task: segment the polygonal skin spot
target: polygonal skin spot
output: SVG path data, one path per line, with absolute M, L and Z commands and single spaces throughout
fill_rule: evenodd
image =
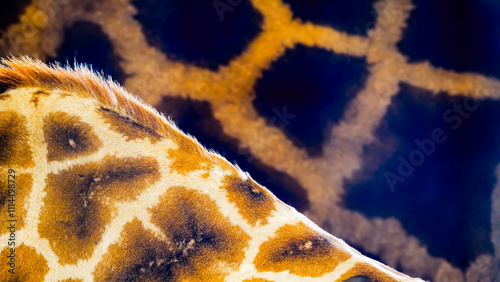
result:
M 25 205 L 33 186 L 33 179 L 31 174 L 21 173 L 15 171 L 9 174 L 8 169 L 0 169 L 0 211 L 0 222 L 8 223 L 8 220 L 15 220 L 16 230 L 18 230 L 24 227 L 24 220 L 27 212 Z M 10 232 L 8 228 L 0 228 L 0 235 Z M 10 217 L 10 213 L 7 211 L 14 209 L 14 218 Z M 8 191 L 13 188 L 14 191 Z M 11 174 L 11 177 L 7 176 Z M 10 185 L 15 185 L 9 187 Z
M 202 147 L 186 136 L 179 133 L 174 135 L 174 141 L 178 148 L 168 150 L 168 154 L 169 158 L 172 162 L 170 166 L 172 170 L 180 174 L 185 175 L 188 173 L 198 170 L 203 170 L 207 171 L 207 177 L 210 169 L 217 163 L 222 163 L 211 155 Z
M 20 167 L 27 168 L 33 166 L 32 153 L 31 149 L 28 143 L 28 139 L 27 118 L 13 111 L 0 111 L 0 167 L 4 166 L 10 168 Z
M 368 73 L 365 68 L 365 60 L 357 58 L 347 58 L 343 55 L 339 55 L 332 52 L 314 47 L 308 47 L 299 44 L 271 65 L 269 69 L 263 72 L 262 78 L 257 81 L 254 87 L 256 96 L 253 104 L 257 111 L 267 119 L 271 125 L 281 129 L 294 144 L 305 149 L 310 156 L 318 156 L 322 154 L 322 147 L 334 124 L 338 123 L 350 101 L 354 98 L 358 91 L 364 87 L 364 83 Z
M 10 98 L 12 96 L 9 94 L 1 93 L 0 96 L 0 102 L 6 100 Z
M 173 269 L 173 276 L 179 280 L 188 280 L 201 281 L 206 277 L 223 280 L 227 270 L 218 270 L 217 266 L 222 263 L 234 271 L 242 261 L 244 257 L 244 248 L 248 245 L 249 237 L 240 227 L 232 225 L 219 211 L 219 207 L 207 195 L 182 187 L 171 187 L 161 198 L 160 203 L 151 210 L 153 224 L 157 225 L 171 241 L 172 247 L 177 249 L 179 261 Z
M 2 273 L 3 281 L 44 281 L 44 277 L 49 271 L 48 263 L 46 259 L 33 248 L 22 244 L 15 247 L 15 274 L 8 272 L 11 267 L 8 263 L 11 259 L 7 257 L 11 254 L 11 247 L 4 247 L 0 255 L 4 261 L 0 265 L 0 273 Z
M 52 173 L 48 175 L 46 182 L 44 204 L 40 217 L 39 233 L 42 238 L 48 239 L 53 250 L 59 258 L 61 264 L 75 264 L 78 260 L 89 256 L 96 245 L 100 240 L 106 225 L 113 219 L 112 212 L 117 210 L 112 203 L 132 201 L 145 189 L 160 179 L 159 167 L 155 159 L 150 157 L 132 158 L 116 158 L 108 156 L 100 161 L 74 166 L 56 174 Z
M 43 119 L 44 138 L 47 145 L 47 161 L 60 161 L 77 157 L 88 155 L 97 151 L 102 145 L 101 143 L 93 131 L 92 126 L 82 121 L 80 117 L 67 114 L 63 112 L 54 112 L 56 113 L 51 113 Z
M 106 123 L 110 125 L 111 129 L 126 137 L 128 142 L 130 140 L 140 139 L 140 140 L 148 138 L 153 144 L 158 141 L 163 137 L 156 132 L 152 129 L 136 122 L 129 118 L 109 109 L 101 107 L 98 111 L 99 113 Z
M 256 179 L 282 201 L 302 212 L 308 210 L 310 206 L 306 189 L 295 179 L 289 175 L 265 164 L 246 150 L 244 151 L 238 139 L 228 136 L 224 131 L 220 121 L 214 117 L 210 104 L 205 101 L 198 101 L 177 97 L 164 96 L 159 104 L 154 105 L 158 110 L 166 116 L 170 116 L 183 131 L 192 135 L 206 148 L 213 149 L 223 156 L 232 163 L 237 163 L 242 170 L 246 171 Z M 179 164 L 179 168 L 184 167 Z
M 50 96 L 50 93 L 43 90 L 37 90 L 32 94 L 32 98 L 31 98 L 30 102 L 34 104 L 35 107 L 37 107 L 39 102 L 42 98 Z
M 226 189 L 228 200 L 236 205 L 240 214 L 252 225 L 255 225 L 259 220 L 261 224 L 267 224 L 267 218 L 275 208 L 274 202 L 275 200 L 272 195 L 252 179 L 242 180 L 237 174 L 226 176 L 222 182 L 223 184 L 222 189 Z
M 415 7 L 411 12 L 402 40 L 398 44 L 399 50 L 409 58 L 409 62 L 418 62 L 429 61 L 434 66 L 461 72 L 478 72 L 488 76 L 494 76 L 500 79 L 500 59 L 498 55 L 500 43 L 500 24 L 497 19 L 500 12 L 500 1 L 485 1 L 465 0 L 461 1 L 447 0 L 436 1 L 430 0 L 415 0 L 411 2 Z
M 261 278 L 253 278 L 251 279 L 246 279 L 242 281 L 244 282 L 275 282 L 273 281 Z
M 165 1 L 153 0 L 135 0 L 131 2 L 138 11 L 134 18 L 140 22 L 143 31 L 149 44 L 161 50 L 171 59 L 192 64 L 212 70 L 216 70 L 222 65 L 226 65 L 235 57 L 242 53 L 246 47 L 261 31 L 262 15 L 252 6 L 251 1 L 234 1 L 218 0 L 214 1 L 194 0 L 169 0 Z
M 84 63 L 92 66 L 95 71 L 101 71 L 117 80 L 119 82 L 123 84 L 127 76 L 120 66 L 122 58 L 114 52 L 114 48 L 109 37 L 103 30 L 101 26 L 95 23 L 87 21 L 76 21 L 69 27 L 64 30 L 64 40 L 57 50 L 57 56 L 54 58 L 49 58 L 47 62 L 55 62 L 68 63 L 72 64 L 75 60 L 79 63 Z
M 139 221 L 135 220 L 125 226 L 121 242 L 110 246 L 110 250 L 99 266 L 96 275 L 96 280 L 120 280 L 135 281 L 139 280 L 168 281 L 223 281 L 228 271 L 235 271 L 244 258 L 244 249 L 248 243 L 249 237 L 239 227 L 231 225 L 228 221 L 217 209 L 215 203 L 206 196 L 195 191 L 180 187 L 170 187 L 166 194 L 162 196 L 159 204 L 150 210 L 152 215 L 152 222 L 162 230 L 168 241 L 160 241 L 150 232 L 145 230 Z
M 112 244 L 94 272 L 94 278 L 98 281 L 159 281 L 163 279 L 171 278 L 170 265 L 175 262 L 176 257 L 175 254 L 169 251 L 169 245 L 155 237 L 154 234 L 144 228 L 139 220 L 135 219 L 133 221 L 126 224 L 123 229 L 119 243 Z
M 358 211 L 369 217 L 395 218 L 400 221 L 406 232 L 422 241 L 431 255 L 444 258 L 456 267 L 465 271 L 479 256 L 493 254 L 494 250 L 491 241 L 491 203 L 492 192 L 498 180 L 495 172 L 500 160 L 500 152 L 497 147 L 500 142 L 500 131 L 497 125 L 492 121 L 500 119 L 500 102 L 488 99 L 477 100 L 459 96 L 451 96 L 446 93 L 436 93 L 401 83 L 399 93 L 393 97 L 379 128 L 375 132 L 378 140 L 389 139 L 395 140 L 393 147 L 389 154 L 364 150 L 362 164 L 369 164 L 369 160 L 380 159 L 376 168 L 360 172 L 365 176 L 345 181 L 345 207 Z M 382 201 L 384 205 L 376 204 Z
M 340 248 L 330 239 L 319 234 L 307 226 L 303 223 L 299 223 L 295 225 L 286 225 L 278 229 L 275 235 L 261 245 L 258 254 L 255 259 L 254 264 L 257 270 L 262 272 L 266 271 L 275 272 L 289 271 L 289 273 L 304 277 L 319 277 L 334 270 L 341 263 L 350 258 L 350 254 Z
M 293 13 L 294 17 L 299 18 L 304 21 L 312 22 L 316 24 L 327 25 L 339 30 L 358 35 L 365 36 L 368 30 L 374 27 L 377 16 L 376 12 L 373 8 L 373 4 L 376 0 L 366 0 L 356 1 L 355 5 L 350 0 L 338 0 L 334 1 L 324 0 L 312 0 L 308 1 L 296 0 L 284 0 L 285 3 L 289 5 Z
M 370 265 L 366 263 L 358 263 L 353 267 L 349 271 L 342 275 L 340 279 L 336 280 L 336 282 L 394 282 L 398 282 L 393 278 Z M 352 280 L 356 278 L 358 280 Z

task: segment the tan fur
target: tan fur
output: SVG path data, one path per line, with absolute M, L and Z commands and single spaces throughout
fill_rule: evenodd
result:
M 280 201 L 266 189 L 217 154 L 209 152 L 153 109 L 138 100 L 109 79 L 104 79 L 81 65 L 74 70 L 57 66 L 50 67 L 28 58 L 3 60 L 0 69 L 0 85 L 13 90 L 0 95 L 0 137 L 6 142 L 0 143 L 0 177 L 11 167 L 18 171 L 18 215 L 22 235 L 18 247 L 19 253 L 31 259 L 19 261 L 18 273 L 8 279 L 87 281 L 126 280 L 218 281 L 279 281 L 288 280 L 341 281 L 357 275 L 364 275 L 375 281 L 418 281 L 363 256 L 342 241 L 325 232 L 302 215 Z M 0 208 L 6 208 L 6 190 L 0 190 Z M 17 110 L 11 110 L 13 101 L 17 101 Z M 8 234 L 0 233 L 0 239 L 4 240 Z M 5 186 L 5 179 L 0 178 L 0 185 Z M 7 272 L 3 264 L 0 270 Z

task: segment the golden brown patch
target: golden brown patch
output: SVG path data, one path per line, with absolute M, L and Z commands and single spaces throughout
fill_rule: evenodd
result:
M 32 98 L 31 98 L 30 102 L 34 103 L 35 107 L 37 107 L 41 97 L 47 97 L 51 94 L 43 90 L 38 90 L 32 94 Z
M 8 169 L 1 170 L 0 178 L 0 222 L 4 222 L 8 224 L 7 220 L 16 220 L 15 225 L 17 231 L 24 226 L 24 221 L 27 211 L 25 208 L 25 204 L 32 189 L 33 181 L 31 174 L 21 174 L 14 171 L 16 173 L 8 173 Z M 10 231 L 5 227 L 0 229 L 0 235 Z M 14 211 L 12 218 L 10 211 Z M 8 190 L 14 188 L 13 192 Z M 15 185 L 9 187 L 10 185 Z
M 154 158 L 121 158 L 107 157 L 99 162 L 77 165 L 57 174 L 49 174 L 47 178 L 47 184 L 45 188 L 46 195 L 44 199 L 45 205 L 40 217 L 39 233 L 41 237 L 48 239 L 54 252 L 59 256 L 61 264 L 73 264 L 89 255 L 100 240 L 106 225 L 112 218 L 111 212 L 115 210 L 113 203 L 133 200 L 146 188 L 159 180 L 160 176 L 158 164 Z
M 236 205 L 240 213 L 250 224 L 255 225 L 259 219 L 261 224 L 267 224 L 267 218 L 275 208 L 274 201 L 271 194 L 250 178 L 244 181 L 236 174 L 229 175 L 224 178 L 222 188 L 227 190 L 227 194 L 228 200 Z
M 61 99 L 62 98 L 71 97 L 72 95 L 70 93 L 66 92 L 58 92 Z
M 256 257 L 254 263 L 257 271 L 265 271 L 280 272 L 288 270 L 291 274 L 295 274 L 304 277 L 319 277 L 334 270 L 341 263 L 350 258 L 350 254 L 336 247 L 334 243 L 330 239 L 319 234 L 307 226 L 303 223 L 299 223 L 295 225 L 286 225 L 277 230 L 276 234 L 270 239 L 262 244 Z
M 99 112 L 107 124 L 111 125 L 111 129 L 121 134 L 127 138 L 127 141 L 131 140 L 140 139 L 144 139 L 149 138 L 152 143 L 158 142 L 161 138 L 161 136 L 150 128 L 136 122 L 128 117 L 120 115 L 120 114 L 109 109 L 102 107 L 99 110 Z
M 7 247 L 3 249 L 0 255 L 2 259 L 2 263 L 0 265 L 0 272 L 2 276 L 1 281 L 44 281 L 44 276 L 48 273 L 49 269 L 47 261 L 42 255 L 38 254 L 34 248 L 22 244 L 15 249 L 15 274 L 10 273 L 11 265 L 7 265 L 10 260 L 9 255 L 11 255 L 11 249 Z
M 350 278 L 362 275 L 367 276 L 371 281 L 376 282 L 398 282 L 394 279 L 388 275 L 373 267 L 366 263 L 357 263 L 354 267 L 344 274 L 335 282 L 342 282 Z
M 90 125 L 81 121 L 80 117 L 67 114 L 63 112 L 58 112 L 50 114 L 44 118 L 44 123 L 43 127 L 44 133 L 44 138 L 47 145 L 48 152 L 47 157 L 48 161 L 60 161 L 80 156 L 85 156 L 97 151 L 102 145 L 98 138 L 94 133 Z
M 244 282 L 275 282 L 273 281 L 261 278 L 253 278 L 251 279 L 246 279 L 242 281 Z
M 161 274 L 166 274 L 170 275 L 170 270 L 169 265 L 173 264 L 175 259 L 175 255 L 169 251 L 167 243 L 159 240 L 149 231 L 144 228 L 139 220 L 135 219 L 133 221 L 126 224 L 122 232 L 120 242 L 110 246 L 107 252 L 97 266 L 94 275 L 95 280 L 100 281 L 144 281 L 148 280 L 155 281 L 160 281 L 161 277 L 172 277 L 167 275 L 163 276 Z
M 194 281 L 200 281 L 209 278 L 213 280 L 222 280 L 229 269 L 216 269 L 221 261 L 233 270 L 241 263 L 244 257 L 244 249 L 247 245 L 250 238 L 240 227 L 234 226 L 219 212 L 218 207 L 207 195 L 182 187 L 172 187 L 165 194 L 158 205 L 151 210 L 153 223 L 159 227 L 177 248 L 177 252 L 182 253 L 180 261 L 174 272 L 174 276 L 181 280 L 187 279 Z
M 112 245 L 100 264 L 95 275 L 96 280 L 161 281 L 223 281 L 228 272 L 236 269 L 244 258 L 244 249 L 248 243 L 250 237 L 237 226 L 233 226 L 218 210 L 216 205 L 209 197 L 198 192 L 181 187 L 172 187 L 163 195 L 159 204 L 150 210 L 152 214 L 152 222 L 162 230 L 164 235 L 168 238 L 168 242 L 159 241 L 137 221 L 127 224 L 122 234 L 123 242 Z
M 1 93 L 0 96 L 0 101 L 9 99 L 11 96 L 10 94 Z
M 184 175 L 193 171 L 200 170 L 210 170 L 218 161 L 215 157 L 210 155 L 206 150 L 187 137 L 182 135 L 179 133 L 174 136 L 174 140 L 179 147 L 176 149 L 169 149 L 168 152 L 169 159 L 173 160 L 172 161 L 171 168 L 178 173 Z M 208 172 L 204 173 L 208 175 Z
M 0 167 L 4 166 L 9 168 L 24 167 L 24 168 L 33 166 L 32 152 L 28 143 L 28 136 L 27 121 L 26 117 L 20 115 L 13 111 L 0 111 Z

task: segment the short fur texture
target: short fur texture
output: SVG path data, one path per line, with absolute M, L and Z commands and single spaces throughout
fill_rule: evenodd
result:
M 0 69 L 0 84 L 6 89 L 0 102 L 0 137 L 4 151 L 13 155 L 0 155 L 0 172 L 4 175 L 17 173 L 19 196 L 16 201 L 19 234 L 16 244 L 19 260 L 14 272 L 7 263 L 0 266 L 0 272 L 11 280 L 22 279 L 41 281 L 72 279 L 81 281 L 128 280 L 209 281 L 235 281 L 258 279 L 269 281 L 295 280 L 300 281 L 342 281 L 360 275 L 375 281 L 418 281 L 364 256 L 337 238 L 327 233 L 296 211 L 280 201 L 266 189 L 220 156 L 205 149 L 192 138 L 183 133 L 168 120 L 108 79 L 104 79 L 82 65 L 72 69 L 46 65 L 39 61 L 24 57 L 3 60 Z M 5 209 L 10 190 L 2 189 L 0 196 L 0 206 Z M 3 229 L 0 238 L 3 243 L 12 234 Z M 2 256 L 6 257 L 12 249 L 2 248 Z M 2 177 L 2 188 L 7 185 Z M 5 213 L 0 219 L 8 220 Z

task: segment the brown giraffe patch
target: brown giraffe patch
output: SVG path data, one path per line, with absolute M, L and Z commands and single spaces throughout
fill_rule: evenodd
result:
M 42 96 L 43 97 L 47 97 L 51 94 L 43 90 L 36 90 L 32 95 L 32 97 L 30 101 L 32 103 L 37 107 L 39 102 Z
M 210 170 L 215 163 L 221 163 L 213 156 L 212 156 L 201 147 L 192 140 L 185 136 L 183 136 L 179 133 L 175 133 L 177 134 L 172 134 L 175 141 L 179 148 L 175 149 L 168 149 L 168 156 L 172 161 L 171 168 L 178 173 L 184 175 L 193 171 L 200 170 Z M 206 171 L 204 178 L 208 177 L 210 175 Z
M 44 118 L 43 131 L 44 129 L 44 138 L 47 145 L 48 152 L 47 157 L 48 161 L 61 161 L 67 159 L 88 155 L 98 150 L 103 145 L 93 131 L 90 125 L 81 121 L 80 117 L 61 112 L 57 112 L 50 114 Z
M 162 277 L 166 278 L 171 276 L 169 265 L 171 265 L 175 259 L 175 255 L 169 251 L 167 243 L 159 240 L 150 231 L 146 230 L 138 220 L 134 219 L 133 221 L 126 224 L 122 232 L 120 242 L 115 244 L 111 245 L 99 264 L 96 267 L 94 274 L 95 281 L 160 281 Z
M 27 118 L 13 111 L 0 111 L 0 167 L 4 166 L 9 168 L 24 167 L 24 168 L 33 167 L 32 152 L 28 143 L 28 139 Z
M 276 272 L 280 272 L 288 270 L 291 274 L 295 274 L 302 277 L 319 277 L 327 273 L 334 271 L 339 264 L 350 258 L 350 254 L 336 246 L 330 239 L 319 234 L 307 226 L 303 223 L 299 223 L 295 225 L 286 225 L 277 230 L 276 234 L 272 238 L 265 242 L 260 247 L 259 252 L 255 259 L 254 264 L 257 270 L 262 272 L 267 271 Z
M 267 224 L 267 218 L 275 208 L 274 202 L 271 194 L 253 180 L 251 179 L 243 180 L 236 174 L 229 175 L 224 178 L 222 188 L 227 190 L 228 194 L 227 193 L 228 200 L 236 205 L 240 213 L 250 224 L 255 225 L 259 219 L 261 224 Z
M 57 174 L 49 174 L 46 181 L 45 193 L 47 193 L 44 199 L 45 205 L 41 213 L 39 231 L 41 237 L 48 239 L 54 252 L 59 256 L 61 264 L 75 264 L 78 259 L 82 259 L 90 255 L 94 247 L 100 240 L 106 225 L 112 220 L 112 213 L 115 209 L 112 203 L 134 200 L 143 190 L 160 179 L 159 166 L 154 158 L 116 158 L 108 156 L 100 161 L 83 165 L 76 165 Z
M 0 101 L 9 99 L 11 96 L 10 94 L 1 93 L 0 96 Z
M 376 269 L 372 266 L 366 263 L 357 263 L 354 267 L 344 274 L 335 282 L 343 282 L 351 278 L 358 276 L 365 276 L 369 278 L 371 282 L 398 282 L 394 279 L 388 275 Z
M 75 95 L 68 92 L 58 92 L 61 99 L 62 98 L 71 97 Z
M 250 238 L 240 227 L 232 225 L 219 211 L 219 207 L 207 195 L 182 187 L 174 187 L 169 189 L 162 198 L 159 204 L 151 210 L 153 223 L 159 227 L 178 249 L 183 254 L 181 262 L 175 270 L 175 276 L 182 280 L 200 281 L 209 278 L 213 280 L 222 280 L 227 274 L 217 271 L 217 265 L 221 262 L 234 270 L 242 261 L 244 257 L 244 249 L 247 245 Z
M 126 137 L 128 142 L 130 140 L 140 139 L 144 139 L 148 138 L 153 143 L 159 141 L 162 137 L 157 132 L 150 128 L 136 122 L 128 117 L 120 115 L 120 114 L 107 108 L 101 107 L 99 110 L 99 112 L 107 124 L 111 125 L 111 129 Z
M 275 282 L 273 281 L 261 278 L 253 278 L 251 279 L 246 279 L 242 281 L 244 282 Z
M 240 227 L 231 225 L 229 221 L 219 211 L 215 203 L 207 196 L 196 191 L 181 187 L 171 187 L 162 197 L 159 204 L 150 210 L 152 214 L 152 222 L 162 230 L 164 235 L 168 238 L 168 242 L 160 241 L 142 227 L 139 221 L 135 221 L 127 225 L 122 235 L 123 242 L 110 246 L 110 250 L 97 268 L 96 280 L 120 280 L 141 281 L 145 280 L 162 281 L 223 281 L 228 271 L 237 269 L 244 257 L 244 249 L 247 245 L 250 238 Z
M 31 174 L 22 174 L 14 171 L 14 173 L 9 173 L 7 168 L 6 170 L 1 169 L 0 182 L 0 222 L 8 223 L 7 220 L 17 219 L 16 226 L 16 230 L 18 230 L 24 226 L 24 221 L 27 211 L 25 208 L 25 204 L 32 189 L 33 181 Z M 15 209 L 15 218 L 11 218 L 8 213 L 9 205 L 14 205 Z M 0 228 L 0 235 L 10 231 L 6 228 Z M 9 197 L 9 191 L 14 197 Z M 14 193 L 8 189 L 11 189 L 14 188 Z M 16 176 L 14 178 L 7 175 Z M 14 186 L 9 186 L 10 185 L 16 185 Z
M 15 248 L 15 274 L 8 272 L 11 267 L 8 263 L 11 259 L 7 257 L 11 254 L 11 249 L 7 247 L 3 249 L 0 255 L 2 259 L 2 263 L 0 265 L 0 273 L 2 273 L 3 278 L 0 279 L 3 281 L 44 281 L 44 276 L 48 273 L 49 269 L 47 261 L 42 255 L 38 254 L 34 248 L 22 244 Z

